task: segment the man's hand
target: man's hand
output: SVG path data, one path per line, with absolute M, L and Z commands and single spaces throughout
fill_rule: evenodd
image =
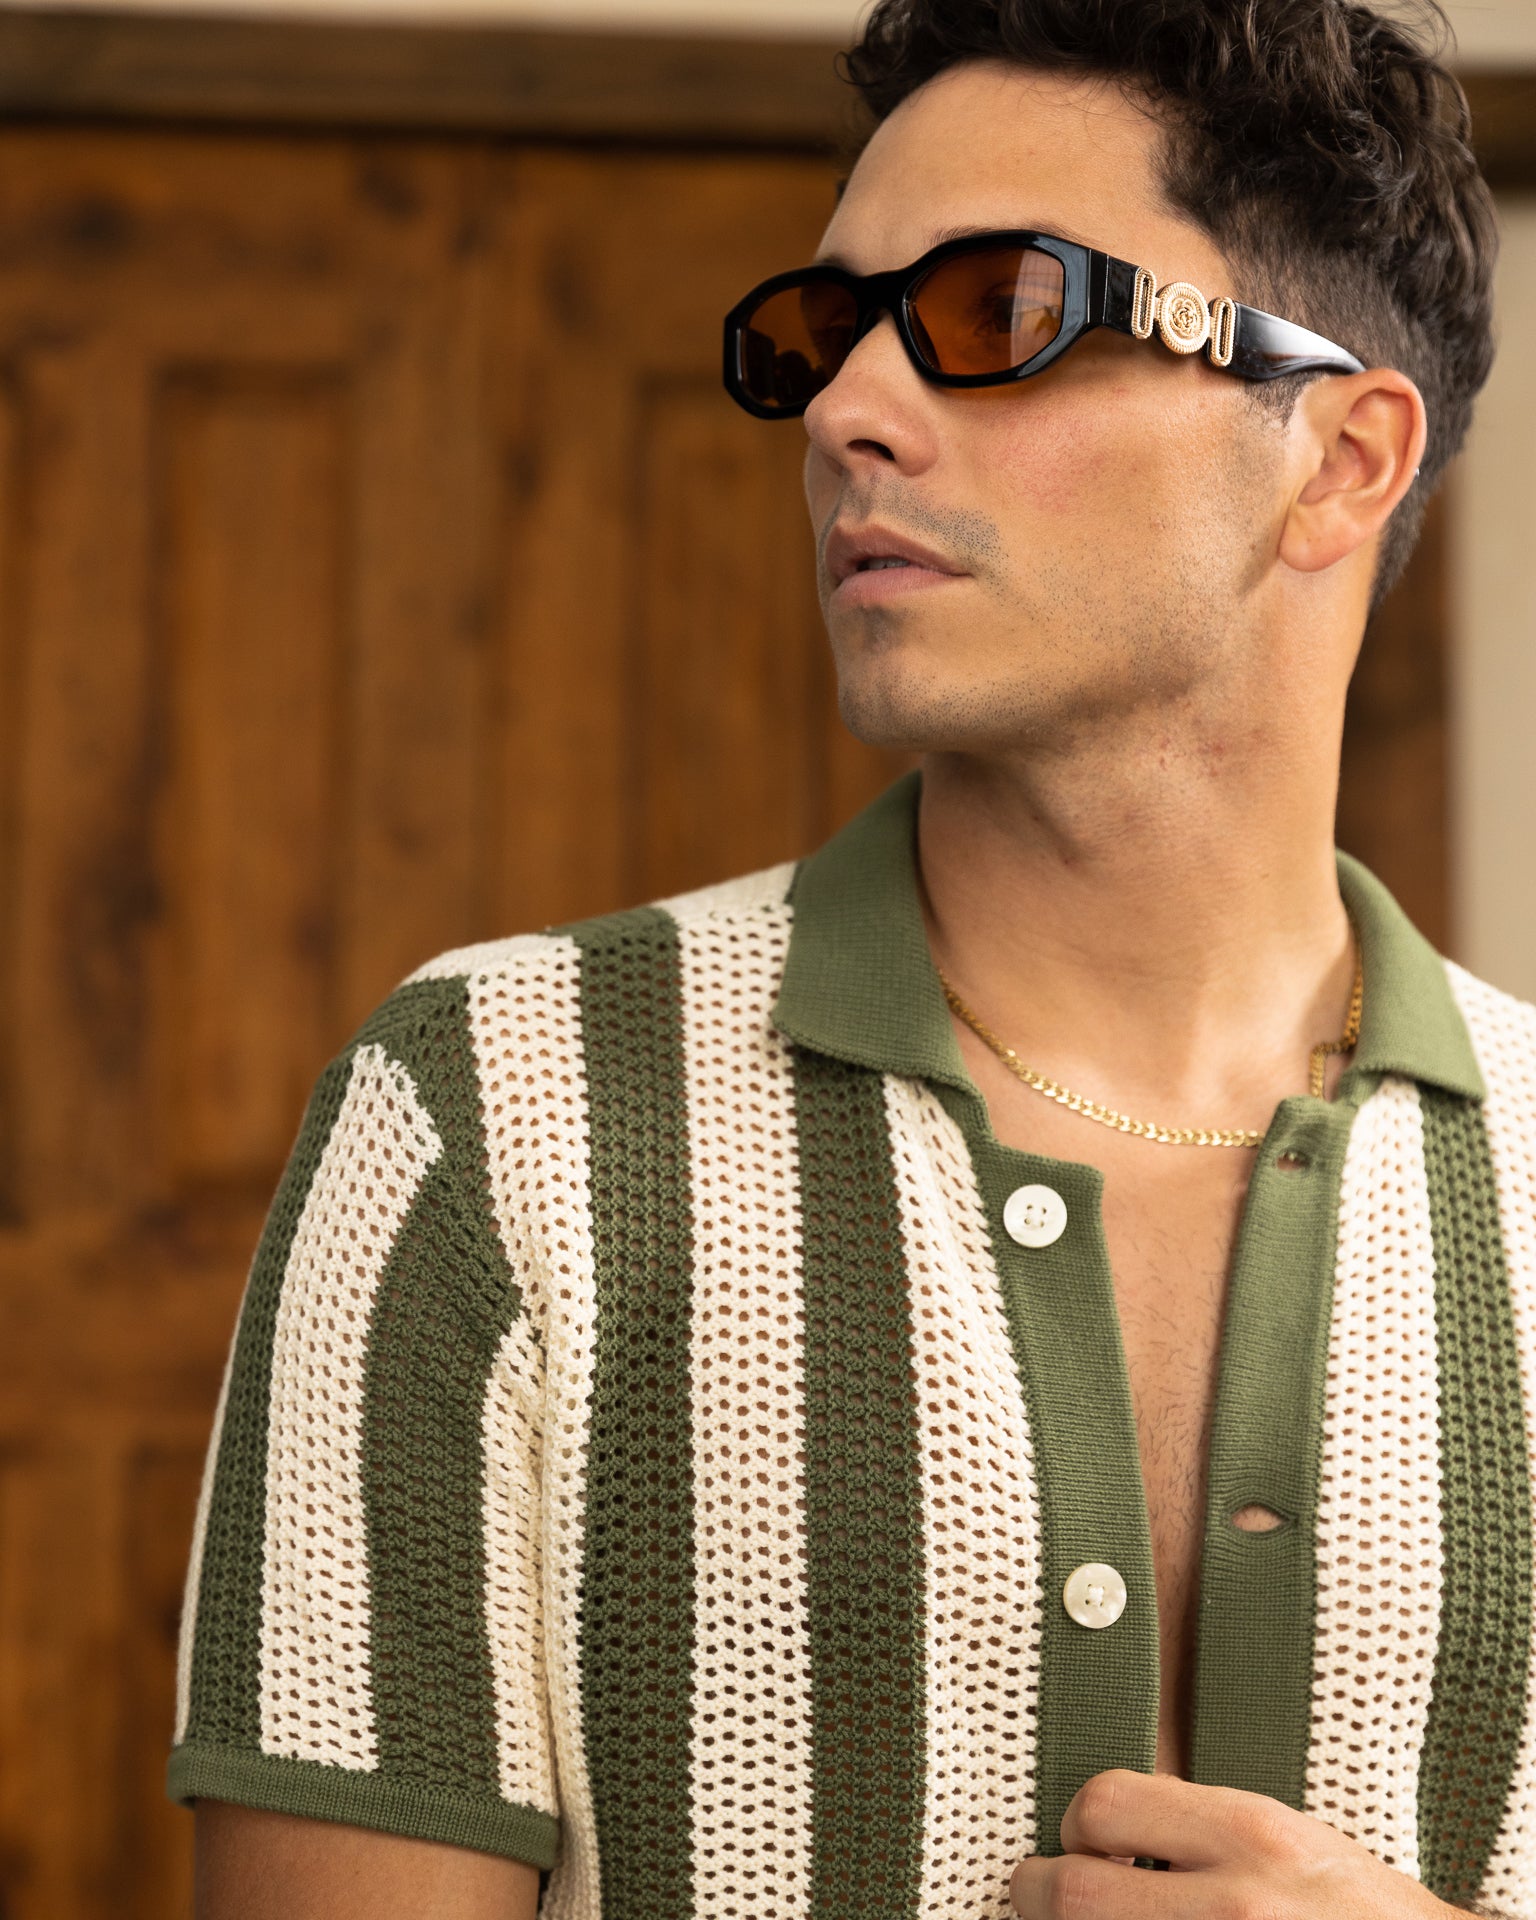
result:
M 1188 1783 L 1171 1776 L 1114 1770 L 1092 1778 L 1073 1799 L 1062 1822 L 1062 1857 L 1025 1859 L 1010 1882 L 1013 1907 L 1022 1920 L 1232 1920 L 1442 1920 L 1457 1911 L 1332 1828 L 1265 1795 Z M 1167 1860 L 1172 1872 L 1137 1870 L 1137 1858 Z

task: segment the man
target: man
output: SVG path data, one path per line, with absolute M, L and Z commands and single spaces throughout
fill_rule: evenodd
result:
M 173 1793 L 198 1805 L 203 1914 L 531 1915 L 580 1917 L 1252 1916 L 1376 1920 L 1470 1910 L 1536 1917 L 1530 1428 L 1536 1356 L 1536 1015 L 1442 962 L 1331 836 L 1345 690 L 1371 605 L 1400 567 L 1487 369 L 1492 222 L 1454 86 L 1405 28 L 1334 0 L 884 0 L 850 64 L 878 118 L 810 272 L 758 291 L 728 325 L 731 390 L 757 413 L 805 420 L 806 483 L 845 718 L 861 736 L 922 751 L 909 778 L 808 861 L 655 908 L 438 958 L 395 993 L 321 1079 L 256 1261 L 219 1416 L 189 1581 Z

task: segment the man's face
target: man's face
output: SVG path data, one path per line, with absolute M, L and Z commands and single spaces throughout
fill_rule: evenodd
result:
M 859 737 L 918 750 L 1066 746 L 1092 728 L 1130 713 L 1155 714 L 1250 659 L 1284 506 L 1280 468 L 1284 429 L 1249 403 L 1243 382 L 1151 343 L 1099 328 L 1041 374 L 1009 387 L 948 391 L 925 382 L 908 360 L 889 317 L 882 318 L 807 412 L 806 494 L 818 539 L 820 590 L 838 668 L 843 717 Z M 883 123 L 860 158 L 819 253 L 860 273 L 905 266 L 955 228 L 1037 228 L 1086 243 L 1215 297 L 1242 292 L 1215 244 L 1165 204 L 1158 182 L 1158 128 L 1112 86 L 972 62 L 930 81 Z M 918 543 L 952 572 L 881 568 L 838 581 L 834 533 L 877 531 Z

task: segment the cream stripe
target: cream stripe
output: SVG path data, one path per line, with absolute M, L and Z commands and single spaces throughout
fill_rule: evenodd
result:
M 580 1014 L 580 952 L 575 942 L 562 936 L 529 936 L 477 951 L 489 968 L 468 981 L 469 1016 L 476 1057 L 494 1211 L 513 1274 L 547 1356 L 543 1407 L 542 1590 L 544 1655 L 563 1851 L 540 1910 L 547 1920 L 600 1920 L 600 1872 L 582 1718 L 580 1615 L 590 1397 L 596 1328 L 586 1083 Z M 540 1763 L 529 1755 L 520 1764 L 532 1769 Z
M 1448 975 L 1467 1024 L 1488 1089 L 1483 1111 L 1495 1173 L 1506 1262 L 1510 1282 L 1525 1406 L 1528 1457 L 1536 1468 L 1536 1011 L 1449 963 Z M 1528 1919 L 1536 1910 L 1536 1667 L 1536 1638 L 1533 1634 L 1526 1684 L 1525 1720 L 1505 1815 L 1479 1897 L 1479 1911 Z
M 1305 1808 L 1411 1877 L 1419 1874 L 1417 1815 L 1419 1770 L 1438 1640 L 1441 1597 L 1440 1462 L 1434 1256 L 1420 1102 L 1412 1083 L 1388 1078 L 1362 1108 L 1353 1125 L 1342 1180 L 1319 1496 L 1312 1719 Z
M 886 1102 L 910 1290 L 925 1541 L 927 1709 L 923 1882 L 917 1909 L 926 1920 L 973 1920 L 1009 1914 L 1008 1883 L 1015 1864 L 1034 1847 L 1034 1781 L 1041 1619 L 1042 1542 L 1036 1478 L 1024 1396 L 990 1251 L 984 1213 L 962 1137 L 933 1094 L 917 1084 L 887 1077 Z
M 486 1465 L 483 1506 L 486 1571 L 486 1616 L 494 1679 L 500 1789 L 506 1800 L 557 1814 L 550 1735 L 540 1570 L 543 1357 L 525 1314 L 506 1332 L 487 1385 L 482 1412 L 482 1440 Z
M 361 1476 L 363 1382 L 371 1312 L 379 1281 L 403 1221 L 442 1144 L 406 1070 L 376 1045 L 358 1047 L 344 1100 L 304 1206 L 287 1264 L 274 1334 L 268 1451 L 260 1690 L 263 1752 L 361 1769 L 377 1765 L 371 1694 L 366 1528 Z
M 175 1744 L 184 1741 L 190 1717 L 192 1672 L 197 1609 L 208 1518 L 218 1461 L 234 1359 L 235 1344 L 233 1340 L 227 1355 L 203 1469 L 185 1583 L 177 1654 Z
M 809 1911 L 811 1874 L 811 1692 L 801 1498 L 803 1322 L 799 1202 L 792 1070 L 788 1049 L 767 1020 L 787 951 L 789 914 L 772 910 L 685 921 L 680 933 L 694 1256 L 691 1355 L 695 1502 L 694 1547 L 695 1644 L 691 1747 L 692 1848 L 696 1920 L 792 1918 Z
M 563 1295 L 573 1267 L 582 1270 L 590 1297 L 592 1249 L 588 1176 L 587 1097 L 580 1013 L 580 950 L 575 940 L 559 935 L 529 935 L 462 950 L 458 957 L 484 963 L 466 979 L 468 1021 L 475 1059 L 495 1223 L 536 1335 L 542 1341 L 558 1308 L 551 1298 L 551 1281 L 558 1277 L 555 1295 Z M 412 979 L 446 978 L 455 956 L 450 953 L 422 969 Z

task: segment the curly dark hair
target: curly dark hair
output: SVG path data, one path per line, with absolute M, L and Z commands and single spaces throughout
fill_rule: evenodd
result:
M 1451 31 L 1435 0 L 1412 0 L 1412 17 L 1387 18 L 1352 0 L 879 0 L 858 43 L 840 64 L 878 124 L 928 79 L 963 60 L 1000 59 L 1038 70 L 1104 76 L 1148 103 L 1163 125 L 1162 183 L 1169 202 L 1213 238 L 1245 285 L 1231 289 L 1241 299 L 1292 318 L 1345 345 L 1368 364 L 1393 366 L 1416 382 L 1428 410 L 1428 443 L 1420 476 L 1384 530 L 1372 606 L 1400 575 L 1418 536 L 1427 499 L 1462 442 L 1492 359 L 1491 286 L 1498 242 L 1492 199 L 1470 148 L 1467 98 L 1443 62 Z M 1308 375 L 1252 388 L 1256 404 L 1289 413 Z

